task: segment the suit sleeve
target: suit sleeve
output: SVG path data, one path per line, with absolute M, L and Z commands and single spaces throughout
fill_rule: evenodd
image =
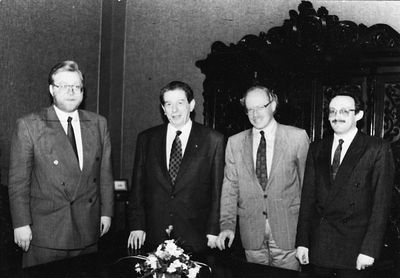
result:
M 110 137 L 108 129 L 106 120 L 105 119 L 101 122 L 103 138 L 102 143 L 103 144 L 102 149 L 101 165 L 100 167 L 101 171 L 100 176 L 100 186 L 101 208 L 101 216 L 107 216 L 112 217 L 114 212 L 114 183 L 112 171 L 111 156 L 111 146 Z
M 17 121 L 15 130 L 12 137 L 10 154 L 9 177 L 9 182 L 8 189 L 9 195 L 11 216 L 12 216 L 13 227 L 16 228 L 32 224 L 32 221 L 30 211 L 30 195 L 31 177 L 34 160 L 34 146 L 26 121 L 22 119 Z
M 376 258 L 379 256 L 380 251 L 383 241 L 387 221 L 390 209 L 391 197 L 393 188 L 394 170 L 394 165 L 392 152 L 389 143 L 384 143 L 380 148 L 375 161 L 372 176 L 372 206 L 371 215 L 369 219 L 368 226 L 361 248 L 360 253 Z
M 211 184 L 212 184 L 211 188 L 212 192 L 211 191 L 212 196 L 210 217 L 209 217 L 207 234 L 215 235 L 219 235 L 219 227 L 220 205 L 220 201 L 222 184 L 224 173 L 224 139 L 222 135 L 219 135 L 216 140 L 216 147 L 212 162 L 211 173 Z
M 237 168 L 236 170 L 237 165 L 234 158 L 234 154 L 235 150 L 233 149 L 231 139 L 229 139 L 227 144 L 225 158 L 225 162 L 224 179 L 223 181 L 221 198 L 220 227 L 221 231 L 226 230 L 230 230 L 235 232 L 236 225 L 237 211 L 237 206 L 239 195 L 239 186 Z
M 296 242 L 295 246 L 298 247 L 298 246 L 309 247 L 309 243 L 311 224 L 312 219 L 315 208 L 315 191 L 316 187 L 315 174 L 315 163 L 311 145 L 308 152 L 305 169 L 303 186 L 301 196 L 300 209 L 298 221 L 296 238 Z
M 146 139 L 144 134 L 139 134 L 137 140 L 133 172 L 132 183 L 131 189 L 129 195 L 128 219 L 129 229 L 130 231 L 135 230 L 145 230 L 146 223 L 145 218 L 144 196 L 145 178 L 145 147 Z
M 297 149 L 297 157 L 298 163 L 297 167 L 298 171 L 298 174 L 300 178 L 300 186 L 304 185 L 303 184 L 304 178 L 304 174 L 306 163 L 307 155 L 310 141 L 308 136 L 306 132 L 304 131 L 303 130 L 300 138 L 299 141 L 299 146 Z

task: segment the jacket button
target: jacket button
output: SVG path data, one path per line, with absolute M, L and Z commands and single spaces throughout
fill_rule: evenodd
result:
M 265 200 L 267 198 L 267 194 L 265 194 L 263 196 Z
M 96 157 L 96 161 L 99 161 L 101 159 L 98 157 Z
M 169 213 L 169 216 L 172 217 L 173 217 L 173 213 Z
M 93 180 L 94 184 L 97 180 L 98 179 L 94 178 Z
M 175 195 L 170 195 L 170 198 L 173 199 L 175 198 Z
M 64 186 L 65 186 L 65 182 L 62 182 L 61 185 Z
M 267 212 L 265 211 L 263 211 L 262 214 L 266 216 L 267 216 Z
M 91 202 L 92 204 L 92 198 L 91 198 L 88 200 L 90 204 Z

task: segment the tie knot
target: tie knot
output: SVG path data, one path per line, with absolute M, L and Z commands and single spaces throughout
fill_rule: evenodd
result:
M 182 133 L 183 132 L 179 130 L 177 131 L 176 132 L 176 136 L 180 136 Z
M 264 131 L 262 131 L 264 130 L 260 131 L 261 137 L 264 137 Z
M 70 123 L 71 123 L 71 122 L 73 118 L 72 117 L 68 117 L 67 122 Z
M 339 142 L 338 140 L 340 147 L 344 142 L 344 140 L 343 139 L 339 139 Z

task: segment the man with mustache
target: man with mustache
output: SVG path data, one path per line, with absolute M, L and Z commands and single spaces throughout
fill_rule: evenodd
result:
M 315 277 L 327 277 L 348 278 L 367 277 L 371 274 L 367 269 L 378 258 L 381 247 L 389 211 L 394 173 L 394 166 L 390 144 L 379 138 L 365 135 L 357 129 L 357 122 L 362 119 L 364 114 L 362 101 L 349 88 L 338 92 L 334 95 L 329 104 L 329 120 L 335 135 L 326 137 L 322 140 L 311 144 L 307 159 L 296 240 L 297 256 L 301 264 L 311 263 Z

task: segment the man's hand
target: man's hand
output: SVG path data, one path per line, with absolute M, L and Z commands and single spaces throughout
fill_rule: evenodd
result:
M 357 258 L 356 267 L 357 270 L 363 270 L 368 267 L 373 265 L 374 261 L 374 258 L 363 254 L 359 254 Z
M 309 264 L 309 257 L 308 252 L 309 254 L 309 249 L 307 247 L 299 246 L 298 246 L 296 250 L 296 256 L 299 261 L 301 265 Z
M 100 237 L 107 233 L 108 232 L 111 225 L 111 217 L 105 216 L 101 216 L 100 231 Z
M 228 238 L 229 239 L 228 246 L 226 246 L 230 248 L 233 242 L 235 235 L 234 231 L 228 229 L 221 232 L 220 233 L 217 240 L 217 246 L 220 250 L 224 250 L 226 248 L 225 244 L 225 240 Z
M 212 249 L 216 248 L 217 246 L 217 244 L 218 236 L 213 235 L 209 234 L 206 235 L 206 236 L 208 240 L 207 245 L 209 247 Z
M 144 244 L 146 237 L 146 233 L 142 230 L 133 230 L 135 231 L 131 231 L 128 240 L 128 248 L 132 248 L 136 250 L 141 248 Z
M 14 242 L 21 248 L 25 251 L 28 251 L 30 244 L 31 239 L 32 241 L 32 233 L 31 229 L 29 225 L 27 225 L 25 226 L 19 227 L 14 229 Z

